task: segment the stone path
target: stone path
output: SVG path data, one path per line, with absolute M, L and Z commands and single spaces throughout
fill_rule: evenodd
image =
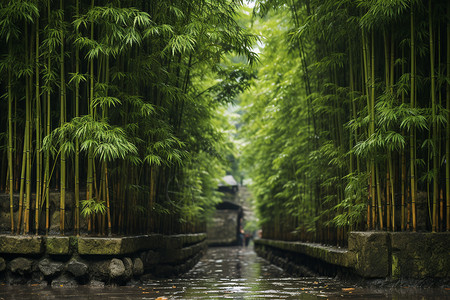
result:
M 313 277 L 293 278 L 277 267 L 256 256 L 251 248 L 233 247 L 226 248 L 210 248 L 207 253 L 191 271 L 179 278 L 150 281 L 129 286 L 115 287 L 91 287 L 85 286 L 74 288 L 39 286 L 0 286 L 0 299 L 18 299 L 22 300 L 31 299 L 108 299 L 156 299 L 160 300 L 177 299 L 318 299 L 416 299 L 420 300 L 441 299 L 450 299 L 450 291 L 443 289 L 431 290 L 423 290 L 410 288 L 390 289 L 377 288 L 371 289 L 349 285 L 330 278 L 320 277 Z

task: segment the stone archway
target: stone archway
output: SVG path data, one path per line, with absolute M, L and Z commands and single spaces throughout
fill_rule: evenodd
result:
M 242 207 L 232 202 L 224 201 L 216 206 L 216 210 L 213 216 L 207 225 L 208 245 L 238 245 L 239 241 L 239 233 L 243 216 L 243 211 Z

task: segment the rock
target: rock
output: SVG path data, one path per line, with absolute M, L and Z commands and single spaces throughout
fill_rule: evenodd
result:
M 385 232 L 353 232 L 349 235 L 348 242 L 348 247 L 349 251 L 354 252 L 354 256 L 356 257 L 355 272 L 359 275 L 366 278 L 384 278 L 389 276 L 389 235 Z
M 41 236 L 25 236 L 21 235 L 17 236 L 13 235 L 0 235 L 0 253 L 23 254 L 30 255 L 34 255 L 44 253 L 43 240 Z
M 108 281 L 110 276 L 109 275 L 109 265 L 110 261 L 106 260 L 101 261 L 93 262 L 89 265 L 89 271 L 91 279 L 93 279 L 101 281 Z
M 34 271 L 32 274 L 31 280 L 28 282 L 29 284 L 38 285 L 43 285 L 41 286 L 47 285 L 47 281 L 46 281 L 44 276 L 42 272 L 38 271 Z
M 6 282 L 11 285 L 22 285 L 27 283 L 28 280 L 29 279 L 24 276 L 22 276 L 16 273 L 9 272 L 5 272 L 5 282 Z
M 63 263 L 59 262 L 55 262 L 45 258 L 38 263 L 38 267 L 40 271 L 45 275 L 43 276 L 54 276 L 61 272 L 63 269 Z
M 88 265 L 80 261 L 76 260 L 72 260 L 68 263 L 67 267 L 67 271 L 76 277 L 81 277 L 86 275 L 88 270 Z
M 432 278 L 450 278 L 450 257 L 448 247 L 450 243 L 450 233 L 446 232 L 436 233 L 410 233 L 396 232 L 390 234 L 391 238 L 391 252 L 392 256 L 391 263 L 392 276 L 394 279 L 409 278 L 423 279 Z
M 181 235 L 172 235 L 170 236 L 164 236 L 163 239 L 163 244 L 165 249 L 182 249 L 183 239 Z
M 69 237 L 61 236 L 50 236 L 46 238 L 46 253 L 55 255 L 68 255 L 70 252 L 70 239 Z
M 146 253 L 146 254 L 143 260 L 143 261 L 146 266 L 150 265 L 154 265 L 159 263 L 161 259 L 160 258 L 160 254 L 157 252 L 150 250 Z
M 127 257 L 122 259 L 125 269 L 124 276 L 124 280 L 127 281 L 131 279 L 133 275 L 133 263 L 131 259 Z
M 95 280 L 104 281 L 108 281 L 110 277 L 109 270 L 109 266 L 110 262 L 108 261 L 100 261 L 96 262 L 92 262 L 89 268 L 90 271 L 91 279 Z
M 109 274 L 111 278 L 117 278 L 123 276 L 125 272 L 125 267 L 123 262 L 122 261 L 122 260 L 115 258 L 113 258 L 110 262 L 108 268 L 109 270 Z
M 5 260 L 1 257 L 0 258 L 0 272 L 4 271 L 6 268 L 6 264 Z
M 78 237 L 78 253 L 83 256 L 84 254 L 89 255 L 95 254 L 102 255 L 116 255 L 120 254 L 127 253 L 126 251 L 122 251 L 121 249 L 126 247 L 122 245 L 124 238 L 104 238 L 82 237 Z
M 52 287 L 74 287 L 78 286 L 78 284 L 75 279 L 71 277 L 67 274 L 62 274 L 62 275 L 52 281 L 51 284 Z
M 133 273 L 135 276 L 139 276 L 143 274 L 144 274 L 144 266 L 142 260 L 139 258 L 135 258 L 133 261 Z
M 105 283 L 101 281 L 95 280 L 91 280 L 89 283 L 90 286 L 93 287 L 104 287 L 105 285 Z
M 33 262 L 32 260 L 21 257 L 18 257 L 10 262 L 9 266 L 10 270 L 14 273 L 18 273 L 21 275 L 27 274 L 31 273 L 32 269 Z

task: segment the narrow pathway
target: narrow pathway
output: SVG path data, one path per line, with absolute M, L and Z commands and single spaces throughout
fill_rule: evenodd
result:
M 75 288 L 57 288 L 34 286 L 0 286 L 0 299 L 18 299 L 22 300 L 31 299 L 122 299 L 149 299 L 153 300 L 186 299 L 301 299 L 307 300 L 318 299 L 390 299 L 394 300 L 407 299 L 412 300 L 449 299 L 450 291 L 443 289 L 429 289 L 399 288 L 395 289 L 381 288 L 371 289 L 353 286 L 330 278 L 322 277 L 296 278 L 291 277 L 281 269 L 256 256 L 252 248 L 232 247 L 224 247 L 220 248 L 210 248 L 207 253 L 191 271 L 177 279 L 156 280 L 133 286 L 115 287 L 91 287 L 83 286 Z
M 258 257 L 251 247 L 247 248 L 237 247 L 209 248 L 206 256 L 189 272 L 179 279 L 171 280 L 172 286 L 166 284 L 166 289 L 161 289 L 161 282 L 150 283 L 144 287 L 153 291 L 159 291 L 163 298 L 172 299 L 298 299 L 310 300 L 315 299 L 389 299 L 396 300 L 405 299 L 414 300 L 443 299 L 450 294 L 441 290 L 423 290 L 411 288 L 390 289 L 384 288 L 369 289 L 369 288 L 356 287 L 334 279 L 325 277 L 308 277 L 294 278 L 279 268 Z

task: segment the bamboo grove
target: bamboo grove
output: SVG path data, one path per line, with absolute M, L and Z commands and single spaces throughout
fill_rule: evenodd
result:
M 254 30 L 265 37 L 261 53 L 261 64 L 253 88 L 245 93 L 241 99 L 245 117 L 244 134 L 249 141 L 244 153 L 254 184 L 255 197 L 263 227 L 263 235 L 268 238 L 289 239 L 344 244 L 348 230 L 429 231 L 450 231 L 450 150 L 449 146 L 450 134 L 449 114 L 450 108 L 450 1 L 400 0 L 375 0 L 367 1 L 351 0 L 327 1 L 305 0 L 266 0 L 257 2 L 255 8 Z
M 232 66 L 225 67 L 221 62 L 225 55 L 235 53 L 253 62 L 256 57 L 251 48 L 255 38 L 239 26 L 234 19 L 241 2 L 232 0 L 166 1 L 42 0 L 9 0 L 0 3 L 0 93 L 1 190 L 9 195 L 10 232 L 18 234 L 46 234 L 56 223 L 59 234 L 78 234 L 83 231 L 94 234 L 122 234 L 156 232 L 194 232 L 203 229 L 205 212 L 213 208 L 218 198 L 215 189 L 226 167 L 226 157 L 231 151 L 221 126 L 225 121 L 220 113 L 230 94 L 241 88 L 243 81 L 227 75 L 240 71 Z M 54 204 L 50 199 L 54 193 L 58 199 Z

